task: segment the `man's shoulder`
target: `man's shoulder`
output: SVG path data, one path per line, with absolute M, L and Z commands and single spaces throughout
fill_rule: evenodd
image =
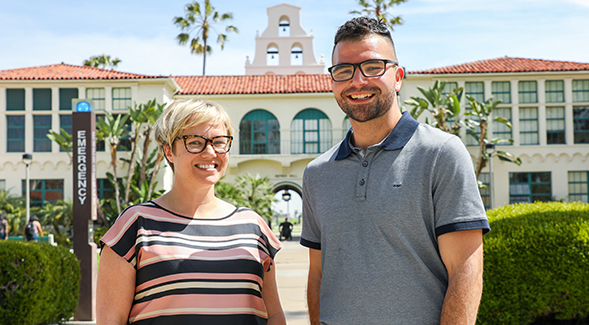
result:
M 307 169 L 312 168 L 318 168 L 322 166 L 331 162 L 335 161 L 335 157 L 337 156 L 339 149 L 343 141 L 344 140 L 342 140 L 332 147 L 325 152 L 321 154 L 310 162 L 307 167 Z

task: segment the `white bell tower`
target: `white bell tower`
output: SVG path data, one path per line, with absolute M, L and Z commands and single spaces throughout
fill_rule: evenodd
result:
M 268 16 L 268 26 L 261 36 L 256 35 L 256 50 L 254 60 L 250 63 L 249 56 L 246 60 L 245 70 L 247 75 L 253 75 L 274 74 L 278 75 L 301 74 L 324 74 L 324 62 L 323 55 L 318 64 L 315 58 L 313 48 L 313 33 L 307 34 L 300 25 L 300 18 L 301 8 L 284 3 L 271 7 L 267 8 Z

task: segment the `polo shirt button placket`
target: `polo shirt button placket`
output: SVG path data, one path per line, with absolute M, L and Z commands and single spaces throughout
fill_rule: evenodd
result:
M 368 166 L 368 162 L 367 161 L 363 161 L 362 164 L 363 167 L 367 167 Z
M 365 184 L 365 180 L 363 179 L 361 179 L 359 183 L 360 186 L 364 186 Z

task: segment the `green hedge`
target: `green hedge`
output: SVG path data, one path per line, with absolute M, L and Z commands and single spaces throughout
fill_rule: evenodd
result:
M 74 254 L 67 249 L 44 244 L 31 242 L 0 241 L 0 324 L 19 324 L 28 325 L 54 323 L 60 323 L 70 318 L 74 313 L 77 307 L 80 277 L 81 277 L 79 263 Z
M 575 320 L 574 324 L 586 324 L 586 320 L 589 315 L 589 205 L 580 203 L 552 203 L 517 204 L 502 207 L 488 212 L 492 232 L 484 236 L 484 289 L 477 324 L 535 324 L 552 323 L 547 320 Z

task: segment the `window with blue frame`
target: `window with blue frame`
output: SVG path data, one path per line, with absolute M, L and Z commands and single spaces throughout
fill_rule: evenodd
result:
M 114 188 L 111 182 L 106 178 L 97 178 L 97 185 L 96 183 L 97 189 L 97 195 L 99 199 L 105 199 L 114 198 Z
M 92 100 L 94 105 L 93 110 L 96 111 L 103 111 L 105 108 L 105 89 L 103 88 L 87 88 L 86 91 L 86 99 L 88 99 Z
M 502 105 L 503 104 L 510 104 L 511 102 L 511 86 L 509 81 L 493 81 L 491 84 L 492 96 L 494 100 L 500 100 Z
M 68 133 L 70 135 L 72 135 L 72 115 L 60 115 L 60 132 L 59 132 L 61 135 L 61 129 L 62 129 Z M 60 146 L 60 152 L 65 152 L 65 150 L 63 150 Z
M 25 115 L 6 115 L 7 135 L 6 137 L 7 141 L 6 145 L 7 149 L 7 152 L 25 152 Z
M 546 120 L 547 140 L 547 144 L 565 144 L 565 111 L 564 107 L 546 107 Z
M 98 140 L 97 138 L 96 143 L 96 151 L 99 152 L 104 152 L 105 150 L 105 141 L 103 140 Z M 104 119 L 104 114 L 96 114 L 96 125 L 98 126 L 99 121 L 100 119 Z
M 343 121 L 342 126 L 342 140 L 346 136 L 348 131 L 352 128 L 349 116 L 346 116 Z
M 505 124 L 493 121 L 492 123 L 493 137 L 502 139 L 507 140 L 512 139 L 512 129 L 505 125 Z M 492 112 L 493 119 L 496 117 L 500 117 L 505 119 L 511 123 L 511 107 L 495 107 Z M 504 143 L 499 143 L 499 145 L 511 145 L 511 142 L 502 142 Z
M 6 89 L 6 111 L 25 111 L 25 89 Z
M 468 146 L 478 146 L 479 144 L 479 140 L 481 132 L 480 131 L 480 126 L 475 126 L 473 131 L 469 130 L 466 135 L 465 144 Z M 479 122 L 479 120 L 478 116 L 474 115 L 470 115 L 472 116 L 467 116 L 468 119 Z M 468 106 L 465 109 L 466 112 L 473 112 L 472 107 Z
M 322 112 L 316 109 L 308 108 L 298 113 L 291 124 L 291 154 L 311 154 L 324 152 L 330 148 L 332 144 L 331 135 L 331 123 L 327 116 Z
M 537 88 L 537 81 L 533 81 L 519 81 L 518 87 L 519 97 L 519 104 L 532 103 L 538 103 Z
M 465 82 L 464 93 L 469 96 L 474 97 L 472 98 L 479 102 L 484 102 L 484 82 Z M 466 139 L 466 145 L 471 146 L 477 146 L 480 142 L 471 134 L 467 134 Z M 476 128 L 473 132 L 476 137 L 480 137 L 480 127 L 476 127 Z M 469 116 L 468 118 L 475 121 L 479 121 L 477 116 Z M 469 105 L 466 109 L 467 113 L 473 110 Z
M 589 106 L 573 106 L 573 115 L 574 137 L 574 144 L 589 144 Z
M 490 175 L 489 173 L 482 172 L 479 176 L 479 180 L 484 186 L 484 188 L 479 188 L 480 193 L 485 209 L 490 209 L 491 207 L 490 196 L 491 190 L 490 179 Z
M 573 102 L 577 103 L 582 102 L 589 102 L 589 80 L 573 80 L 572 84 L 573 98 Z
M 519 110 L 520 139 L 520 145 L 539 145 L 538 126 L 538 111 L 537 107 L 520 107 Z
M 569 201 L 574 202 L 579 201 L 585 203 L 589 203 L 589 171 L 568 171 L 568 197 Z
M 484 102 L 485 98 L 484 97 L 484 83 L 482 82 L 465 82 L 465 95 L 468 95 L 472 97 L 477 101 L 480 102 Z
M 446 82 L 442 91 L 442 95 L 445 96 L 453 92 L 458 86 L 457 82 Z
M 33 152 L 51 152 L 51 148 L 52 142 L 47 136 L 47 135 L 51 129 L 52 119 L 52 115 L 34 115 L 33 118 L 34 131 L 33 144 Z
M 76 88 L 60 88 L 59 91 L 59 109 L 61 110 L 65 110 L 72 111 L 72 99 L 77 99 L 78 97 L 78 89 Z
M 545 83 L 545 99 L 546 103 L 564 103 L 564 81 L 560 80 L 547 80 Z
M 33 110 L 38 111 L 50 111 L 52 108 L 52 89 L 44 89 L 38 88 L 40 89 L 33 89 Z
M 278 121 L 274 115 L 268 111 L 261 109 L 256 109 L 246 114 L 240 123 L 239 137 L 240 147 L 240 154 L 280 154 L 280 126 Z
M 42 207 L 47 203 L 54 203 L 60 200 L 64 199 L 64 179 L 46 179 L 44 180 L 29 180 L 30 188 L 30 200 L 31 206 L 35 206 Z M 26 181 L 22 179 L 22 196 L 25 197 L 26 195 Z
M 551 187 L 551 172 L 524 172 L 522 173 L 509 173 L 509 178 L 510 184 L 509 188 L 510 200 L 510 204 L 517 203 L 530 203 L 538 201 L 551 201 L 552 196 Z
M 112 109 L 115 110 L 126 110 L 128 106 L 132 106 L 132 103 L 131 88 L 113 88 L 112 91 Z

